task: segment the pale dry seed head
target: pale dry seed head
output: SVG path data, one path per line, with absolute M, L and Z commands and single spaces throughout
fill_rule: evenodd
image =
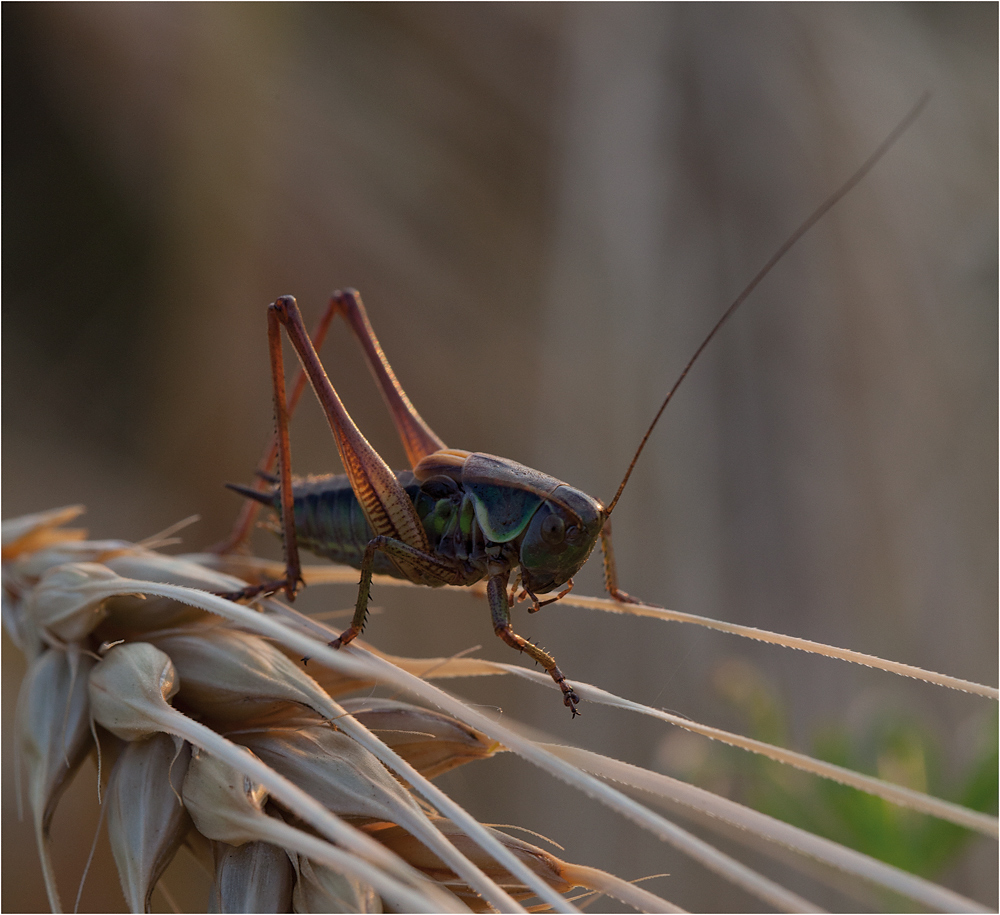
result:
M 208 625 L 150 635 L 150 641 L 172 658 L 180 679 L 180 699 L 206 717 L 217 721 L 238 722 L 270 714 L 289 705 L 311 709 L 321 716 L 330 714 L 330 698 L 303 669 L 262 638 L 219 625 Z
M 445 659 L 400 659 L 396 666 L 360 651 L 332 652 L 286 607 L 267 599 L 258 613 L 205 594 L 205 590 L 231 590 L 238 579 L 121 541 L 88 542 L 54 525 L 73 513 L 53 511 L 4 526 L 4 623 L 34 660 L 22 689 L 20 745 L 50 901 L 59 910 L 59 895 L 47 855 L 46 830 L 60 793 L 88 751 L 87 720 L 92 714 L 106 759 L 117 759 L 107 797 L 112 840 L 129 906 L 149 910 L 152 890 L 186 829 L 189 847 L 216 872 L 210 905 L 221 910 L 287 905 L 289 879 L 295 880 L 291 900 L 296 911 L 376 911 L 383 898 L 399 910 L 511 909 L 534 892 L 560 911 L 572 909 L 558 894 L 576 886 L 597 888 L 646 911 L 675 910 L 667 901 L 602 871 L 571 864 L 535 847 L 477 824 L 422 778 L 501 750 L 500 742 L 698 856 L 703 854 L 679 829 L 574 768 L 557 762 L 558 756 L 412 676 L 454 676 L 457 664 Z M 836 866 L 924 902 L 950 909 L 975 909 L 977 904 L 855 853 L 845 856 L 821 847 L 813 852 Z M 808 902 L 713 851 L 712 867 L 772 904 L 804 911 Z M 378 680 L 447 709 L 463 721 L 393 699 L 355 699 L 338 706 L 331 696 Z M 512 673 L 510 666 L 469 659 L 458 663 L 464 675 Z M 474 842 L 449 820 L 426 816 L 410 792 L 411 787 L 461 823 Z M 581 683 L 578 688 L 596 701 L 626 702 Z M 305 651 L 318 659 L 307 675 L 296 662 Z M 198 746 L 194 764 L 183 772 L 191 743 Z M 360 833 L 330 812 L 350 817 L 365 830 Z M 271 766 L 223 736 L 253 747 Z M 236 624 L 281 642 L 280 648 Z M 102 641 L 126 643 L 101 650 Z M 381 744 L 363 724 L 386 738 Z M 984 831 L 993 825 L 970 820 Z M 174 792 L 183 775 L 181 798 Z
M 44 653 L 33 662 L 22 685 L 19 711 L 20 761 L 27 774 L 28 795 L 37 820 L 44 830 L 48 830 L 56 804 L 70 777 L 89 749 L 89 723 L 87 699 L 88 676 L 95 663 L 92 657 L 75 652 L 53 650 Z
M 91 747 L 87 723 L 92 716 L 113 767 L 106 796 L 112 847 L 130 909 L 148 912 L 153 888 L 194 823 L 198 831 L 190 843 L 195 850 L 213 838 L 216 877 L 210 904 L 226 910 L 277 904 L 278 897 L 290 896 L 292 879 L 275 879 L 275 873 L 292 874 L 288 854 L 297 860 L 300 904 L 331 910 L 335 900 L 357 910 L 379 910 L 379 894 L 357 874 L 372 865 L 330 867 L 342 852 L 329 845 L 315 854 L 274 852 L 280 845 L 308 848 L 326 844 L 281 822 L 261 785 L 214 755 L 192 748 L 181 736 L 197 725 L 172 707 L 173 700 L 218 726 L 249 725 L 267 719 L 315 714 L 311 730 L 261 727 L 244 742 L 258 741 L 332 810 L 368 820 L 393 817 L 429 839 L 451 860 L 414 799 L 371 753 L 321 720 L 342 714 L 328 694 L 291 659 L 262 638 L 207 619 L 204 609 L 115 586 L 147 579 L 211 591 L 238 589 L 244 583 L 230 576 L 120 541 L 86 542 L 53 526 L 73 513 L 53 511 L 3 528 L 9 548 L 4 569 L 4 601 L 15 631 L 31 631 L 36 662 L 25 683 L 22 701 L 28 712 L 21 739 L 31 806 L 39 825 L 39 844 L 44 856 L 44 832 L 61 791 Z M 496 749 L 496 742 L 444 716 L 401 704 L 392 713 L 420 720 L 422 744 L 442 736 L 432 767 L 441 771 Z M 396 905 L 408 910 L 454 910 L 458 899 L 413 877 L 402 861 L 398 876 L 376 869 L 372 878 Z M 53 909 L 60 909 L 54 877 L 48 883 Z M 99 662 L 91 653 L 110 640 Z M 246 883 L 254 875 L 264 897 Z M 290 735 L 284 749 L 272 735 Z M 338 691 L 358 678 L 341 677 Z M 68 651 L 44 647 L 68 643 Z
M 87 531 L 83 529 L 69 529 L 61 527 L 82 514 L 85 510 L 81 504 L 32 514 L 4 522 L 0 539 L 0 556 L 5 563 L 15 559 L 19 556 L 38 552 L 53 543 L 64 543 L 74 540 L 85 540 Z
M 233 912 L 290 912 L 295 881 L 295 871 L 287 853 L 282 849 L 266 842 L 249 842 L 236 847 L 220 841 L 212 844 L 215 855 L 215 877 L 210 893 L 208 911 L 212 913 Z
M 148 643 L 137 642 L 111 648 L 91 672 L 89 686 L 91 712 L 96 722 L 116 736 L 127 741 L 141 739 L 164 730 L 163 715 L 172 711 L 167 701 L 180 689 L 175 668 L 169 656 Z
M 238 846 L 248 843 L 267 842 L 283 848 L 290 854 L 298 853 L 344 868 L 358 878 L 369 877 L 376 888 L 404 910 L 416 904 L 417 911 L 454 911 L 449 894 L 426 881 L 418 872 L 402 862 L 391 864 L 391 873 L 374 866 L 374 862 L 348 856 L 340 849 L 322 841 L 305 831 L 289 826 L 280 818 L 267 815 L 263 810 L 268 796 L 264 787 L 227 762 L 203 751 L 195 750 L 184 783 L 183 798 L 200 833 L 216 841 Z
M 503 748 L 500 744 L 481 732 L 446 715 L 395 699 L 358 698 L 342 700 L 340 704 L 368 729 L 374 732 L 389 746 L 401 755 L 426 778 L 433 778 L 467 762 L 491 756 Z
M 87 698 L 88 675 L 95 661 L 77 650 L 67 651 L 53 649 L 43 653 L 34 659 L 22 684 L 18 704 L 18 778 L 24 773 L 28 800 L 35 828 L 35 836 L 47 890 L 54 908 L 58 908 L 58 894 L 49 849 L 49 829 L 58 801 L 90 749 L 89 714 Z
M 52 567 L 44 572 L 28 599 L 27 616 L 35 625 L 39 638 L 69 643 L 82 641 L 98 626 L 106 614 L 104 607 L 106 595 L 89 593 L 88 585 L 110 582 L 119 577 L 108 568 L 97 563 L 79 562 Z
M 268 795 L 263 787 L 235 768 L 205 752 L 195 749 L 183 783 L 182 797 L 185 805 L 199 831 L 209 839 L 236 846 L 266 838 L 266 829 L 260 821 L 267 818 L 263 811 Z
M 122 739 L 138 739 L 159 729 L 189 740 L 201 753 L 194 756 L 185 781 L 186 804 L 202 835 L 233 844 L 258 840 L 271 841 L 292 851 L 303 853 L 368 880 L 397 905 L 418 910 L 451 909 L 448 895 L 426 882 L 413 868 L 329 812 L 320 801 L 263 763 L 245 748 L 235 746 L 213 730 L 174 709 L 168 701 L 177 690 L 176 673 L 167 655 L 148 643 L 138 642 L 112 647 L 90 675 L 91 703 L 95 720 Z M 261 808 L 267 791 L 328 838 L 349 846 L 360 857 L 352 857 L 329 843 L 264 815 Z
M 369 827 L 370 833 L 425 872 L 458 891 L 461 883 L 441 860 L 402 827 L 388 822 Z M 566 880 L 562 872 L 564 864 L 557 857 L 535 846 L 491 828 L 492 834 L 548 883 L 564 893 L 575 885 Z M 494 878 L 522 897 L 531 894 L 524 885 L 512 880 L 508 871 L 500 867 L 448 820 L 435 820 L 435 825 Z
M 341 912 L 382 913 L 381 901 L 373 888 L 356 879 L 344 875 L 326 866 L 315 864 L 306 857 L 297 856 L 295 889 L 293 895 L 293 911 L 303 914 Z
M 27 587 L 32 586 L 49 569 L 70 563 L 80 563 L 93 562 L 102 564 L 115 557 L 142 550 L 138 545 L 119 540 L 91 541 L 87 540 L 71 541 L 58 541 L 54 539 L 57 532 L 53 532 L 49 546 L 36 552 L 22 553 L 13 561 L 5 566 L 5 575 Z
M 216 592 L 234 592 L 245 586 L 240 579 L 201 566 L 178 557 L 166 556 L 144 549 L 117 555 L 103 561 L 107 567 L 124 578 L 167 583 Z M 116 636 L 138 635 L 205 619 L 208 614 L 203 610 L 168 598 L 150 597 L 143 599 L 126 596 L 110 598 L 106 603 L 107 625 Z
M 149 911 L 153 889 L 194 824 L 179 793 L 190 761 L 190 746 L 177 738 L 159 733 L 125 744 L 115 764 L 106 793 L 108 833 L 124 894 L 131 911 Z
M 348 674 L 322 665 L 312 664 L 308 666 L 310 675 L 326 694 L 332 698 L 337 698 L 354 692 L 363 691 L 370 692 L 377 684 L 376 677 L 362 677 Z M 293 661 L 301 660 L 301 653 L 287 649 L 282 652 Z
M 408 822 L 423 814 L 413 798 L 373 755 L 344 734 L 323 724 L 309 727 L 277 728 L 233 734 L 233 738 L 248 748 L 272 767 L 318 799 L 328 808 L 341 816 L 383 819 Z

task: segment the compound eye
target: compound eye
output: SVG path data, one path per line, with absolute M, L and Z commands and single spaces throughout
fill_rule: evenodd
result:
M 563 542 L 565 533 L 565 525 L 562 519 L 556 514 L 550 513 L 543 521 L 540 530 L 542 538 L 546 543 L 554 546 Z

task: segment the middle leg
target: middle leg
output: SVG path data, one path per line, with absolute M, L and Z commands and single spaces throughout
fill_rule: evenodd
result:
M 355 610 L 351 625 L 336 639 L 331 642 L 331 646 L 338 649 L 354 640 L 364 629 L 370 595 L 375 553 L 382 552 L 395 562 L 411 581 L 435 584 L 463 584 L 463 573 L 451 561 L 408 545 L 398 540 L 384 536 L 376 536 L 368 543 L 360 565 L 361 576 Z
M 618 580 L 611 535 L 611 519 L 607 517 L 601 530 L 601 541 L 606 591 L 616 600 L 622 603 L 638 604 L 642 602 L 623 591 L 618 587 Z

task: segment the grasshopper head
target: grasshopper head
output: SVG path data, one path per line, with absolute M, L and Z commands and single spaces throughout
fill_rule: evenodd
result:
M 599 501 L 565 484 L 560 484 L 539 506 L 526 530 L 521 542 L 520 553 L 522 585 L 534 593 L 545 593 L 563 585 L 578 572 L 588 558 L 595 545 L 606 518 L 605 510 Z

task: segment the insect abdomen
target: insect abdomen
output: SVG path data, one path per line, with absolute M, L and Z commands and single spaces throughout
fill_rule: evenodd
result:
M 315 554 L 339 563 L 359 567 L 366 547 L 374 535 L 346 475 L 328 475 L 295 482 L 293 487 L 295 528 L 299 544 Z M 387 557 L 380 552 L 375 555 L 374 569 L 376 573 L 401 577 L 400 573 Z M 399 474 L 401 484 L 415 486 L 410 473 Z
M 293 489 L 295 533 L 300 546 L 319 556 L 359 568 L 367 545 L 375 535 L 345 475 L 325 475 L 293 481 Z M 460 563 L 457 584 L 473 584 L 486 574 L 486 540 L 476 517 L 472 498 L 452 480 L 441 477 L 420 484 L 411 471 L 397 471 L 396 476 L 417 510 L 435 554 Z M 227 484 L 229 488 L 279 511 L 280 500 L 277 488 L 267 493 L 236 484 Z M 403 578 L 407 577 L 381 552 L 375 552 L 373 572 Z M 446 584 L 446 580 L 425 582 L 429 584 Z

